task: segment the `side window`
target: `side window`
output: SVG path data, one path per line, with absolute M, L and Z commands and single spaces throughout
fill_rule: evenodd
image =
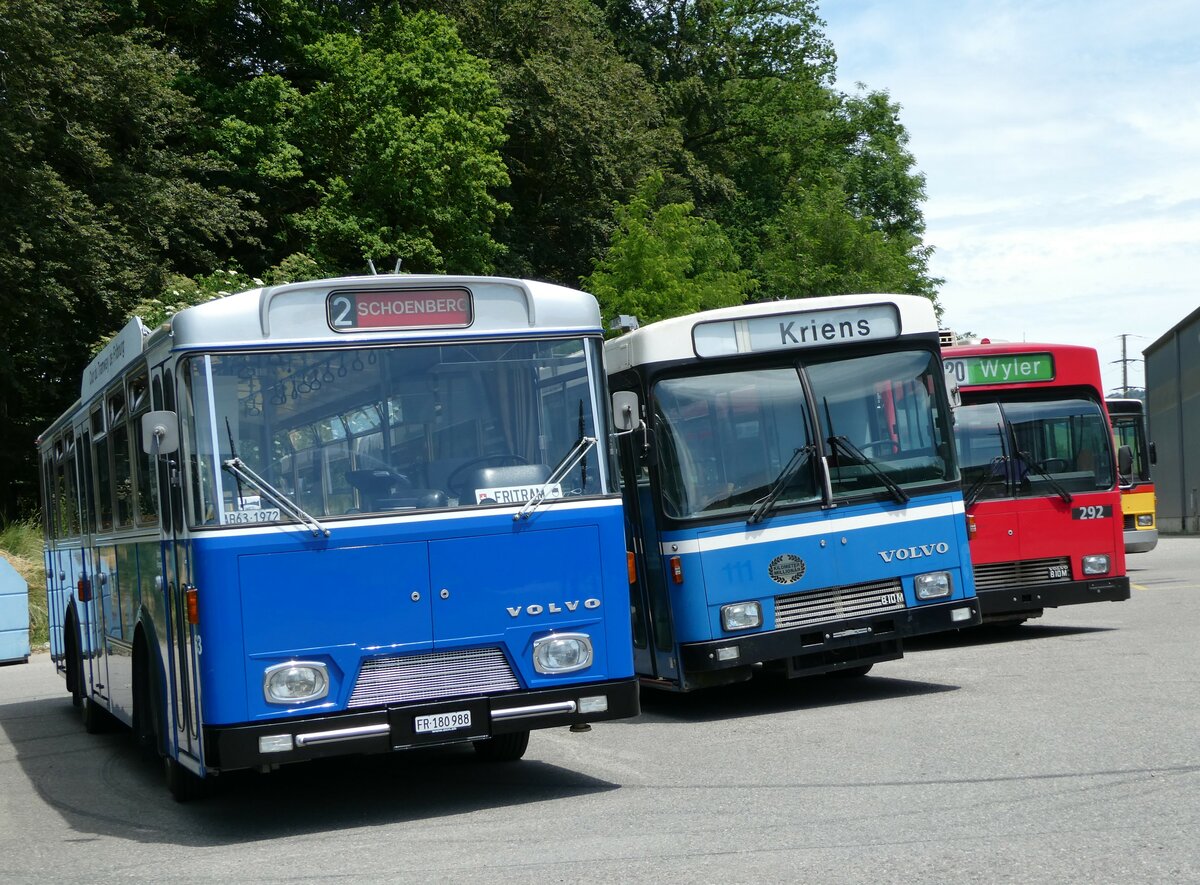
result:
M 134 499 L 130 452 L 129 448 L 130 438 L 128 423 L 128 403 L 123 388 L 109 394 L 107 402 L 110 451 L 112 459 L 112 477 L 116 508 L 116 523 L 119 528 L 133 525 L 133 509 Z
M 76 448 L 74 430 L 67 430 L 64 439 L 63 454 L 65 481 L 65 494 L 66 528 L 69 535 L 74 536 L 81 534 L 81 526 L 79 504 L 80 497 L 79 478 L 76 463 Z
M 140 428 L 142 417 L 150 408 L 148 377 L 144 370 L 130 381 L 128 390 L 130 418 L 129 423 L 129 432 L 134 469 L 134 482 L 136 493 L 136 522 L 141 525 L 154 525 L 157 521 L 157 491 L 154 475 L 153 456 L 142 449 Z
M 93 452 L 93 467 L 95 475 L 97 528 L 101 532 L 111 531 L 114 525 L 113 512 L 113 480 L 109 454 L 109 441 L 105 424 L 105 414 L 103 409 L 97 407 L 90 416 Z

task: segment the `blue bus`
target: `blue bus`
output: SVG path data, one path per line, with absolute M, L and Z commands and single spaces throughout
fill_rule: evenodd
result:
M 639 688 L 632 664 L 628 561 L 604 372 L 600 312 L 591 295 L 546 283 L 466 276 L 378 275 L 252 289 L 181 311 L 156 330 L 134 318 L 86 368 L 79 401 L 40 436 L 52 656 L 90 731 L 119 720 L 164 760 L 168 787 L 180 800 L 196 795 L 208 775 L 329 756 L 469 741 L 484 760 L 514 760 L 525 754 L 530 730 L 565 725 L 581 732 L 592 722 L 636 715 Z
M 789 677 L 826 673 L 865 675 L 875 663 L 902 658 L 904 638 L 979 624 L 960 481 L 953 444 L 950 396 L 942 369 L 934 308 L 927 299 L 899 294 L 808 298 L 713 310 L 632 329 L 606 343 L 607 368 L 614 399 L 627 522 L 636 556 L 638 578 L 633 599 L 635 666 L 643 684 L 681 691 L 746 680 L 758 670 L 775 670 Z

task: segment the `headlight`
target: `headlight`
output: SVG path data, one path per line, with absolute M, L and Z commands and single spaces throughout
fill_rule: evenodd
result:
M 952 582 L 950 573 L 945 571 L 917 575 L 914 579 L 914 592 L 918 600 L 927 600 L 943 598 L 950 596 L 952 592 Z
M 535 669 L 538 673 L 555 674 L 574 672 L 586 668 L 591 665 L 593 658 L 593 650 L 591 640 L 586 634 L 574 633 L 565 633 L 546 636 L 536 640 L 533 645 L 533 661 Z
M 1094 575 L 1107 574 L 1110 570 L 1110 557 L 1106 554 L 1098 554 L 1094 555 L 1086 555 L 1082 557 L 1082 570 L 1084 575 Z
M 286 704 L 315 700 L 327 696 L 329 688 L 329 680 L 325 664 L 318 662 L 294 661 L 269 667 L 264 673 L 263 688 L 267 703 Z
M 721 607 L 721 619 L 723 630 L 730 631 L 748 629 L 761 626 L 762 622 L 761 605 L 756 601 L 726 605 Z
M 1141 514 L 1137 516 L 1137 525 L 1141 527 L 1147 527 L 1152 526 L 1154 522 L 1154 518 L 1153 514 Z

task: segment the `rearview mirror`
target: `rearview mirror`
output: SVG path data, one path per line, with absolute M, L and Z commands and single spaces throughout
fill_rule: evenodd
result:
M 179 438 L 176 412 L 163 410 L 147 412 L 142 418 L 142 447 L 145 452 L 152 455 L 159 455 L 173 453 L 179 449 Z
M 617 391 L 612 394 L 612 407 L 615 427 L 618 432 L 631 432 L 641 426 L 640 403 L 637 393 L 632 391 Z
M 1118 473 L 1123 481 L 1128 481 L 1132 474 L 1133 468 L 1133 456 L 1131 447 L 1127 445 L 1123 445 L 1118 448 L 1117 458 L 1118 462 Z

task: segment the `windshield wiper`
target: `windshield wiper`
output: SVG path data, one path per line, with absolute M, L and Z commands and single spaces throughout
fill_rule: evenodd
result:
M 250 468 L 237 456 L 221 462 L 221 466 L 235 477 L 239 482 L 244 481 L 274 502 L 288 515 L 305 525 L 312 533 L 314 537 L 321 536 L 330 537 L 330 530 L 288 498 L 284 493 L 272 486 Z
M 835 450 L 839 449 L 868 468 L 883 484 L 899 504 L 905 504 L 910 500 L 909 495 L 870 458 L 853 444 L 843 435 L 829 437 L 829 443 Z
M 990 463 L 987 469 L 963 494 L 965 507 L 971 507 L 987 485 L 999 481 L 1004 481 L 1004 466 L 1007 459 L 1003 456 L 996 456 Z
M 1020 451 L 1015 431 L 1011 421 L 1006 421 L 1006 428 L 1009 434 L 1015 458 L 1025 465 L 1028 470 L 1045 478 L 1054 490 L 1067 505 L 1073 501 L 1073 496 L 1040 465 L 1033 458 L 1029 453 Z
M 794 450 L 793 454 L 777 476 L 766 495 L 758 501 L 747 520 L 748 524 L 754 524 L 762 521 L 769 513 L 771 509 L 800 467 L 808 463 L 815 452 L 815 446 L 810 444 Z
M 574 445 L 563 457 L 553 470 L 548 478 L 513 517 L 514 521 L 528 518 L 547 496 L 553 485 L 561 481 L 599 440 L 595 437 L 581 436 Z

